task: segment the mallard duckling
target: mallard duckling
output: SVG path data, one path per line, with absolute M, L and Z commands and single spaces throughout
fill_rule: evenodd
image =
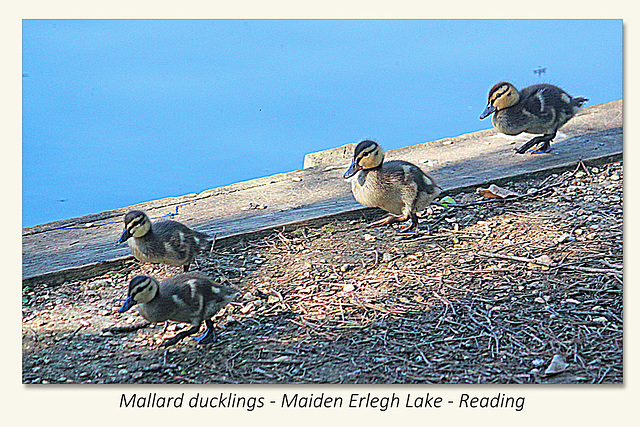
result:
M 135 305 L 138 305 L 138 312 L 148 321 L 154 323 L 169 320 L 190 323 L 192 328 L 179 332 L 176 336 L 164 341 L 161 346 L 170 346 L 199 331 L 202 321 L 204 321 L 207 329 L 202 336 L 195 338 L 200 344 L 212 343 L 216 338 L 211 317 L 215 314 L 235 297 L 238 292 L 236 289 L 216 283 L 207 276 L 198 272 L 189 272 L 167 278 L 160 283 L 155 279 L 148 276 L 136 276 L 129 283 L 128 297 L 119 312 L 125 312 Z
M 345 180 L 354 176 L 351 182 L 353 195 L 358 202 L 366 206 L 380 208 L 392 214 L 382 220 L 374 222 L 370 226 L 378 226 L 411 220 L 410 224 L 400 231 L 417 230 L 418 220 L 417 213 L 427 208 L 434 198 L 440 194 L 440 187 L 416 165 L 402 160 L 395 160 L 384 162 L 384 152 L 378 143 L 372 140 L 365 140 L 356 145 L 352 164 L 344 175 Z
M 125 228 L 117 243 L 127 242 L 134 257 L 141 262 L 160 263 L 177 266 L 183 266 L 184 273 L 188 271 L 191 264 L 199 251 L 211 249 L 214 243 L 208 235 L 194 230 L 176 221 L 170 220 L 158 221 L 152 224 L 146 213 L 138 210 L 134 210 L 127 213 L 124 218 Z
M 483 119 L 493 113 L 492 123 L 499 132 L 509 135 L 517 135 L 524 132 L 544 135 L 535 137 L 516 150 L 517 153 L 522 154 L 535 145 L 542 143 L 542 146 L 534 153 L 542 153 L 550 151 L 550 143 L 556 135 L 558 129 L 571 119 L 588 99 L 584 98 L 573 98 L 560 88 L 550 84 L 539 84 L 527 87 L 519 91 L 509 82 L 501 82 L 492 87 L 488 96 L 488 105 L 479 118 Z

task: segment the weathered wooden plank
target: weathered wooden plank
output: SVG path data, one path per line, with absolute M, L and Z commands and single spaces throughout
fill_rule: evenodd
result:
M 152 201 L 129 207 L 23 229 L 23 281 L 31 282 L 46 281 L 102 271 L 110 266 L 117 267 L 129 259 L 127 245 L 117 245 L 116 241 L 122 230 L 122 216 L 130 209 L 144 209 L 153 218 L 177 213 L 175 218 L 191 227 L 210 234 L 216 234 L 220 243 L 251 233 L 259 233 L 275 227 L 365 211 L 351 196 L 349 185 L 342 177 L 346 165 L 342 156 L 335 165 L 326 157 L 318 166 L 208 190 L 201 193 Z M 622 100 L 586 108 L 565 126 L 556 139 L 551 153 L 542 155 L 517 155 L 512 150 L 523 143 L 528 137 L 507 137 L 488 130 L 420 144 L 388 152 L 387 159 L 402 158 L 420 165 L 447 191 L 512 179 L 516 177 L 574 165 L 581 158 L 586 161 L 609 161 L 622 157 Z

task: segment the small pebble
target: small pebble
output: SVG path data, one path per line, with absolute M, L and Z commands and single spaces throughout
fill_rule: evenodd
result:
M 532 364 L 537 367 L 542 366 L 545 362 L 545 360 L 540 358 L 539 358 L 532 360 Z
M 347 264 L 343 264 L 340 268 L 341 273 L 342 272 L 345 272 L 351 269 L 352 267 L 352 265 L 348 263 Z
M 241 313 L 246 314 L 253 310 L 255 308 L 254 304 L 250 303 L 246 304 L 248 305 L 243 306 L 240 310 Z
M 351 291 L 355 290 L 355 286 L 352 284 L 348 284 L 344 286 L 343 289 L 344 292 L 353 292 Z

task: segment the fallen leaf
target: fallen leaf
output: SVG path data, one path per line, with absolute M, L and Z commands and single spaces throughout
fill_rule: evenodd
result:
M 566 370 L 569 365 L 565 361 L 564 356 L 557 354 L 553 356 L 553 357 L 549 365 L 543 374 L 547 375 L 551 375 L 555 374 L 560 373 Z
M 491 184 L 488 189 L 480 188 L 476 189 L 476 193 L 486 198 L 500 198 L 504 199 L 510 197 L 517 197 L 522 196 L 518 193 L 514 192 L 510 190 L 505 189 L 494 184 Z
M 446 196 L 440 200 L 440 203 L 446 208 L 448 208 L 448 204 L 455 204 L 456 202 L 452 197 L 448 196 Z

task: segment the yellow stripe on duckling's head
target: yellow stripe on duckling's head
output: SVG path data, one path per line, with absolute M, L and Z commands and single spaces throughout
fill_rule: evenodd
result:
M 354 151 L 353 161 L 348 171 L 344 174 L 344 178 L 349 178 L 354 175 L 360 170 L 365 169 L 370 169 L 375 168 L 381 165 L 384 159 L 384 153 L 381 147 L 374 140 L 364 140 L 357 145 Z
M 124 219 L 125 224 L 125 228 L 131 236 L 138 238 L 143 236 L 148 233 L 151 228 L 151 222 L 149 218 L 146 213 L 142 211 L 135 210 L 127 213 Z
M 480 117 L 482 119 L 496 111 L 499 111 L 510 107 L 518 103 L 520 96 L 518 90 L 510 82 L 500 82 L 492 87 L 488 95 L 488 102 L 486 108 Z
M 150 301 L 155 297 L 158 290 L 158 282 L 150 276 L 137 276 L 132 279 L 129 285 L 129 297 L 133 299 L 137 303 L 146 303 Z

